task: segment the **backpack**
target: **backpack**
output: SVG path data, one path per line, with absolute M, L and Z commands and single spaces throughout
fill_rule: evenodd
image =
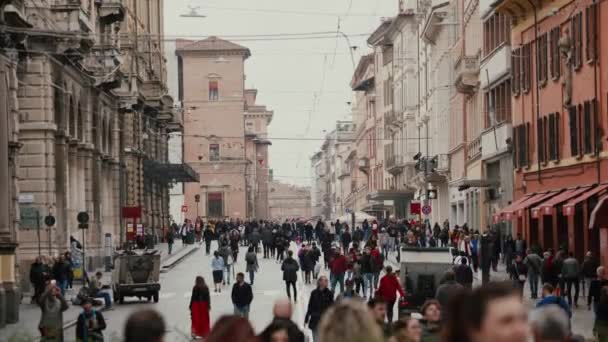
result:
M 255 263 L 255 259 L 253 255 L 251 254 L 247 254 L 246 257 L 246 262 L 249 264 L 253 264 Z

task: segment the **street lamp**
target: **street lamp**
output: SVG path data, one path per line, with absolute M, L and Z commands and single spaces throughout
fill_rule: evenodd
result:
M 195 198 L 196 206 L 197 220 L 199 216 L 199 210 L 200 196 L 201 195 L 197 194 L 193 197 Z

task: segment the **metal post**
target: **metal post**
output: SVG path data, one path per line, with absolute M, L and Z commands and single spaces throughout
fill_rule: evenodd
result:
M 82 263 L 82 269 L 83 285 L 86 285 L 87 276 L 86 275 L 86 252 L 85 248 L 86 240 L 85 233 L 86 229 L 82 229 L 82 240 L 83 238 L 82 245 L 82 252 L 83 256 Z
M 40 215 L 39 211 L 36 211 L 37 227 L 38 248 L 38 255 L 41 256 L 41 243 L 40 228 L 41 230 L 40 223 Z

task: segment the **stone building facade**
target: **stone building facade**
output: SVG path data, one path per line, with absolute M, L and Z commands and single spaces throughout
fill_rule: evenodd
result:
M 284 183 L 277 181 L 273 181 L 269 183 L 269 210 L 270 214 L 269 219 L 282 222 L 287 219 L 297 219 L 299 218 L 310 219 L 312 215 L 311 212 L 311 189 L 308 187 L 300 187 L 290 184 Z
M 121 214 L 123 206 L 141 208 L 142 216 L 139 220 L 150 234 L 159 235 L 168 224 L 168 183 L 182 178 L 185 172 L 179 165 L 171 167 L 167 159 L 167 134 L 182 128 L 174 119 L 173 100 L 167 94 L 162 35 L 162 1 L 153 2 L 127 1 L 2 1 L 1 19 L 5 24 L 2 46 L 18 48 L 8 55 L 6 49 L 0 67 L 7 82 L 0 90 L 0 95 L 6 105 L 0 120 L 8 121 L 8 140 L 0 134 L 0 162 L 7 160 L 10 167 L 2 167 L 0 185 L 10 207 L 0 209 L 0 250 L 7 251 L 18 242 L 15 255 L 1 263 L 0 275 L 6 267 L 7 277 L 0 277 L 1 281 L 17 282 L 22 290 L 27 291 L 30 285 L 27 275 L 32 260 L 40 254 L 55 256 L 69 250 L 71 236 L 85 244 L 87 270 L 100 267 L 107 250 L 118 247 L 125 241 L 126 226 Z M 48 229 L 41 221 L 42 231 L 38 234 L 35 212 L 42 218 L 52 214 L 57 222 Z M 90 217 L 88 230 L 78 229 L 77 213 L 85 211 Z

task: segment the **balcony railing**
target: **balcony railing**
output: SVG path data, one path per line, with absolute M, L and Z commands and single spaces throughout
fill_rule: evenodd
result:
M 480 156 L 481 156 L 482 148 L 481 141 L 481 137 L 479 137 L 468 143 L 466 150 L 467 154 L 467 161 L 471 161 L 475 159 Z
M 399 155 L 392 155 L 387 158 L 386 159 L 386 170 L 393 175 L 396 175 L 402 173 L 404 168 L 405 164 L 403 156 Z
M 479 82 L 478 78 L 479 72 L 479 58 L 476 54 L 475 56 L 463 56 L 457 60 L 455 66 L 456 74 L 455 85 L 458 91 L 462 93 L 468 94 L 473 93 L 478 86 Z

